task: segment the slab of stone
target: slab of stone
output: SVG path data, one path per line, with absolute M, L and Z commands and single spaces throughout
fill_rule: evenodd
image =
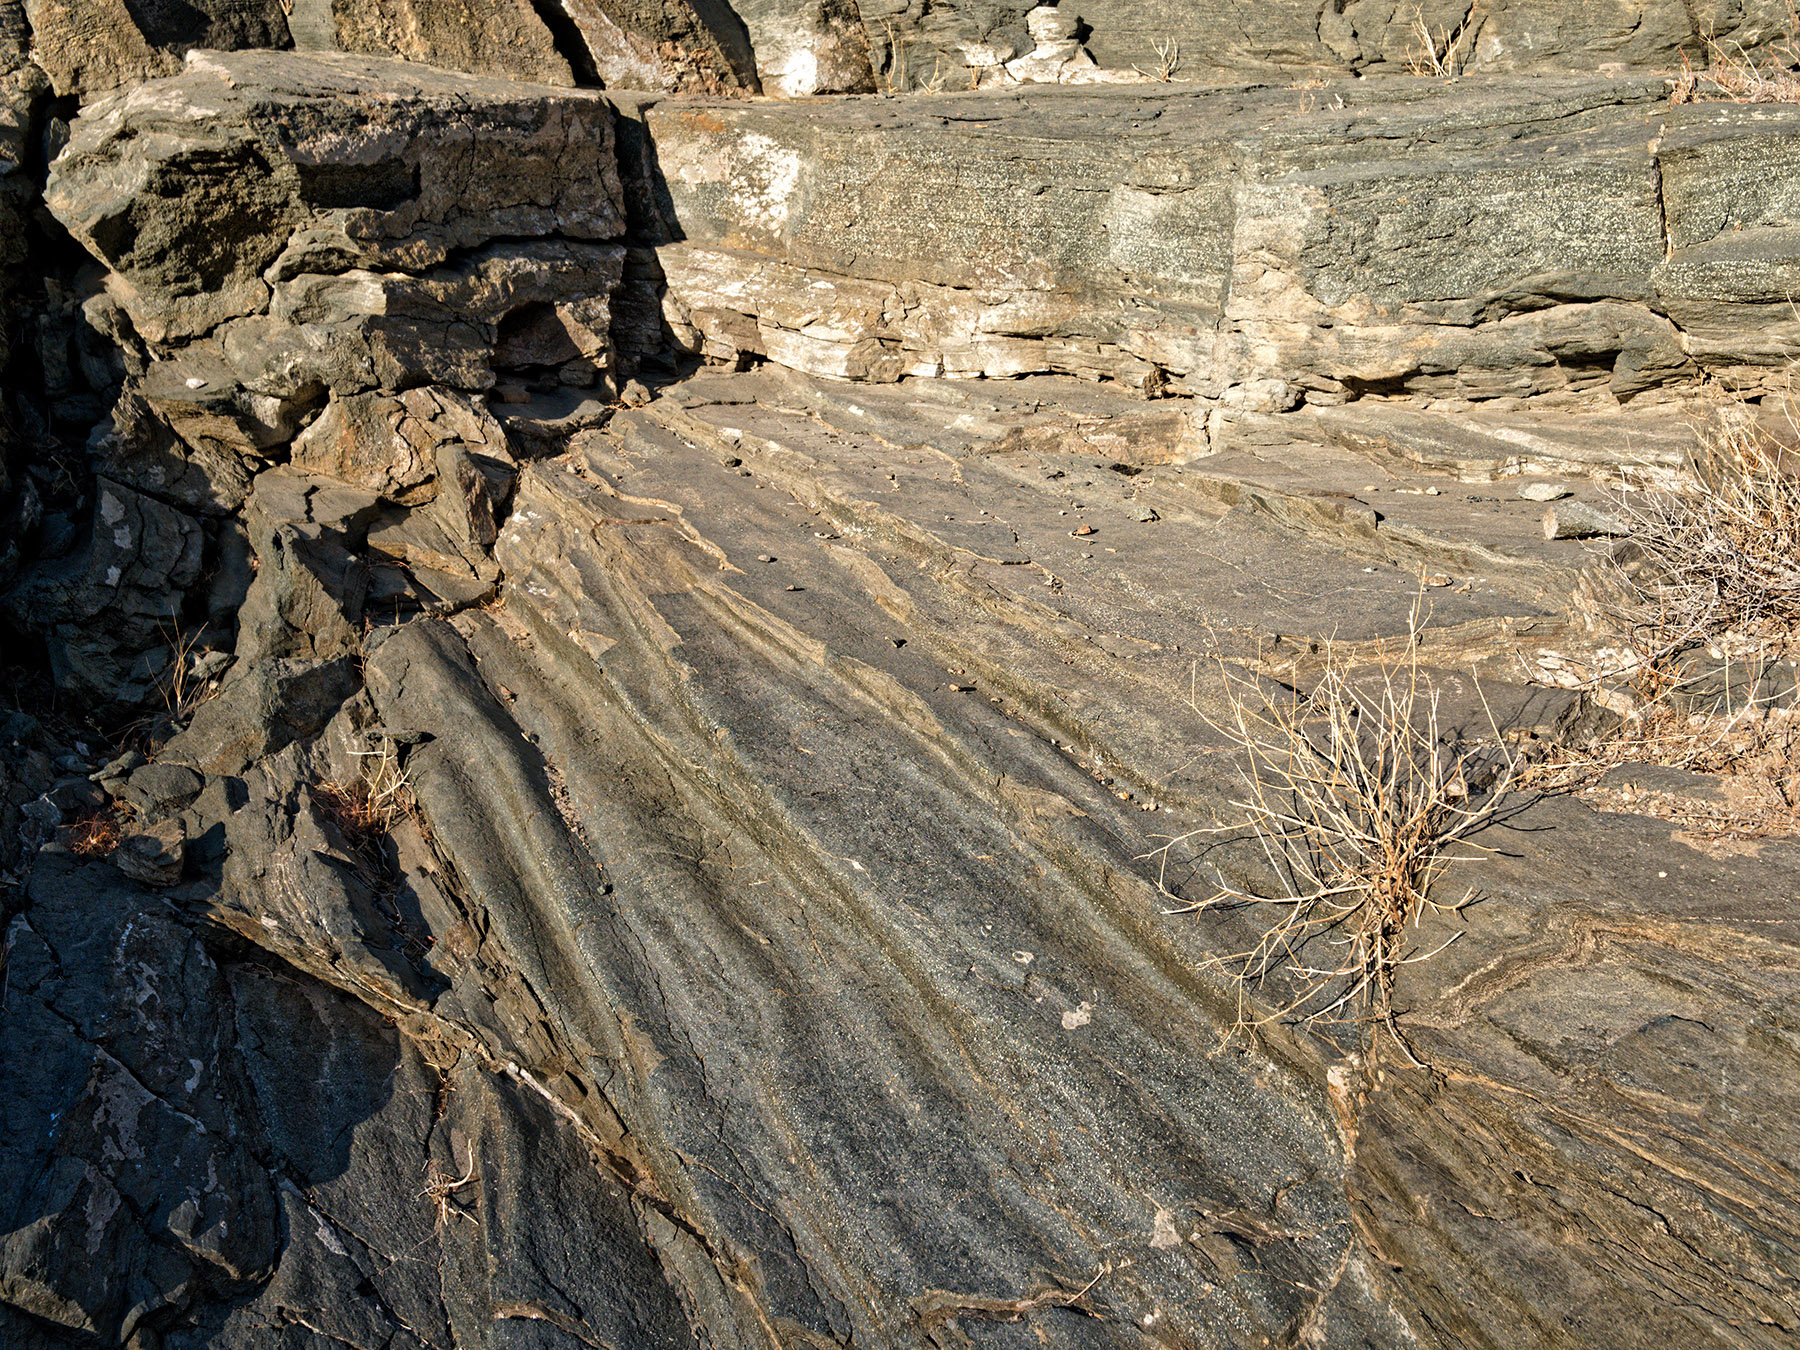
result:
M 1292 90 L 1051 90 L 948 96 L 900 116 L 855 100 L 795 112 L 782 105 L 649 105 L 637 110 L 656 156 L 663 213 L 680 228 L 657 252 L 668 284 L 663 311 L 678 343 L 711 359 L 764 359 L 811 373 L 861 380 L 1063 372 L 1216 399 L 1229 414 L 1395 393 L 1461 404 L 1532 400 L 1605 407 L 1721 369 L 1771 389 L 1792 321 L 1773 302 L 1787 272 L 1796 215 L 1780 192 L 1756 191 L 1758 233 L 1721 231 L 1699 205 L 1673 254 L 1662 233 L 1662 145 L 1689 201 L 1728 192 L 1747 164 L 1795 153 L 1800 126 L 1784 113 L 1668 107 L 1658 81 L 1470 78 L 1449 85 L 1364 83 L 1321 110 Z M 1755 248 L 1761 270 L 1700 267 L 1705 256 Z M 890 167 L 873 178 L 859 168 L 874 158 Z
M 204 780 L 190 768 L 173 763 L 153 763 L 136 768 L 114 794 L 129 804 L 145 818 L 154 820 L 186 806 L 203 788 Z
M 128 831 L 111 856 L 114 866 L 131 879 L 147 885 L 166 887 L 176 885 L 181 879 L 185 863 L 186 835 L 180 819 L 172 817 L 148 823 Z
M 1616 513 L 1579 501 L 1564 501 L 1549 507 L 1542 517 L 1543 536 L 1548 540 L 1581 539 L 1603 537 L 1622 537 L 1630 533 L 1629 523 Z
M 1536 482 L 1521 486 L 1514 495 L 1524 501 L 1543 503 L 1558 501 L 1571 495 L 1571 489 L 1562 483 Z

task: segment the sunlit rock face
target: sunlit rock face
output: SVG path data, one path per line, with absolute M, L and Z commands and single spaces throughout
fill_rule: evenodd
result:
M 1684 727 L 1730 725 L 1703 758 L 1617 765 L 1582 790 L 1537 796 L 1642 732 L 1645 686 L 1618 618 L 1634 574 L 1627 489 L 1690 487 L 1709 408 L 1790 440 L 1800 125 L 1786 105 L 1671 104 L 1664 75 L 1705 28 L 1763 52 L 1781 14 L 1753 5 L 1197 5 L 581 0 L 87 6 L 0 2 L 0 656 L 0 902 L 6 927 L 0 1059 L 0 1343 L 25 1347 L 1219 1347 L 1764 1347 L 1800 1329 L 1792 1018 L 1800 857 L 1722 744 L 1777 760 L 1800 687 L 1783 652 L 1689 643 L 1669 702 Z M 1353 740 L 1404 682 L 1459 803 L 1496 809 L 1394 941 L 1379 1018 L 1343 972 L 1343 925 L 1281 942 L 1279 922 L 1299 877 L 1281 839 L 1247 830 L 1246 709 L 1304 709 L 1330 670 L 1370 698 Z

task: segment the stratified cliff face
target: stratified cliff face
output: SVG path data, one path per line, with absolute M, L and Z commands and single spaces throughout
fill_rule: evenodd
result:
M 19 706 L 2 721 L 5 1059 L 0 1062 L 0 1342 L 21 1347 L 1272 1346 L 1782 1346 L 1800 1331 L 1795 1045 L 1800 854 L 1780 840 L 1725 851 L 1649 817 L 1525 799 L 1451 878 L 1482 902 L 1427 921 L 1395 993 L 1418 1065 L 1352 1026 L 1233 1028 L 1243 1011 L 1215 959 L 1255 942 L 1255 916 L 1181 905 L 1257 868 L 1251 845 L 1208 843 L 1241 794 L 1213 655 L 1303 685 L 1327 641 L 1356 656 L 1405 638 L 1422 577 L 1431 605 L 1421 649 L 1453 736 L 1500 722 L 1527 744 L 1607 733 L 1612 716 L 1574 685 L 1599 645 L 1595 540 L 1545 536 L 1546 501 L 1605 520 L 1616 483 L 1681 477 L 1700 390 L 1720 381 L 1775 418 L 1796 349 L 1800 131 L 1791 107 L 1669 106 L 1655 69 L 1714 28 L 1765 42 L 1775 18 L 1752 7 L 1482 5 L 1463 81 L 1313 79 L 1396 72 L 1410 6 L 1088 7 L 1083 58 L 1122 86 L 775 102 L 746 96 L 930 84 L 929 54 L 960 54 L 963 83 L 1031 51 L 1020 8 L 484 2 L 470 22 L 422 0 L 131 8 L 0 3 L 0 298 L 7 305 L 0 599 Z M 1217 87 L 1151 84 L 1128 69 L 1169 38 Z M 1757 697 L 1792 703 L 1793 668 L 1767 664 Z M 1695 772 L 1652 782 L 1666 796 L 1722 790 Z

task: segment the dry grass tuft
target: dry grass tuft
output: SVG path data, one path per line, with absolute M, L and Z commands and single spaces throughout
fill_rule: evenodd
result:
M 1749 404 L 1727 402 L 1699 432 L 1696 487 L 1690 492 L 1649 491 L 1622 495 L 1622 509 L 1636 553 L 1620 576 L 1632 601 L 1629 632 L 1647 673 L 1653 675 L 1669 655 L 1698 643 L 1732 636 L 1754 647 L 1786 646 L 1800 629 L 1800 457 L 1759 421 Z M 1792 441 L 1800 445 L 1800 426 L 1793 424 L 1790 404 Z
M 1412 30 L 1414 44 L 1406 59 L 1406 69 L 1415 76 L 1455 80 L 1463 73 L 1472 54 L 1473 35 L 1480 7 L 1473 4 L 1462 22 L 1454 31 L 1442 27 L 1434 36 L 1421 10 L 1416 9 Z
M 186 721 L 201 698 L 200 682 L 194 679 L 192 672 L 192 659 L 199 642 L 199 632 L 182 630 L 178 620 L 172 620 L 170 626 L 159 625 L 159 630 L 170 648 L 170 661 L 156 684 L 168 713 L 178 721 Z
M 120 845 L 124 837 L 124 813 L 120 807 L 113 806 L 84 815 L 70 825 L 69 846 L 74 855 L 86 859 L 103 859 L 109 857 Z
M 1800 103 L 1800 4 L 1787 0 L 1787 22 L 1785 38 L 1771 45 L 1761 64 L 1738 43 L 1724 43 L 1710 36 L 1705 39 L 1707 70 L 1697 73 L 1684 53 L 1682 73 L 1676 77 L 1671 100 L 1677 104 L 1704 101 L 1725 101 L 1754 104 Z
M 1626 636 L 1626 655 L 1590 681 L 1591 690 L 1625 719 L 1621 728 L 1594 745 L 1562 748 L 1528 774 L 1532 788 L 1575 792 L 1604 809 L 1627 809 L 1669 820 L 1702 841 L 1738 843 L 1800 832 L 1800 718 L 1784 663 L 1794 655 L 1800 628 L 1800 488 L 1800 426 L 1772 429 L 1751 404 L 1726 397 L 1698 433 L 1695 481 L 1687 491 L 1623 492 L 1620 508 L 1631 534 L 1608 568 L 1617 605 L 1602 617 Z M 1611 771 L 1630 764 L 1655 765 L 1713 775 L 1713 799 L 1602 781 Z
M 1239 750 L 1242 824 L 1182 835 L 1161 849 L 1165 869 L 1172 853 L 1204 833 L 1253 839 L 1268 874 L 1255 891 L 1212 868 L 1213 896 L 1166 912 L 1179 913 L 1217 906 L 1261 910 L 1260 937 L 1249 949 L 1216 959 L 1238 985 L 1240 1025 L 1252 1026 L 1289 1018 L 1386 1025 L 1405 1049 L 1394 1020 L 1393 983 L 1401 966 L 1428 959 L 1444 948 L 1417 951 L 1412 934 L 1426 914 L 1456 912 L 1472 901 L 1472 891 L 1446 902 L 1433 894 L 1449 863 L 1476 860 L 1466 841 L 1494 821 L 1514 780 L 1514 760 L 1495 729 L 1493 746 L 1469 746 L 1445 735 L 1438 692 L 1417 661 L 1420 609 L 1416 605 L 1406 655 L 1376 666 L 1372 682 L 1353 681 L 1351 667 L 1328 647 L 1323 676 L 1307 696 L 1271 705 L 1253 681 L 1222 666 L 1229 712 L 1224 720 L 1206 719 Z M 1253 994 L 1276 972 L 1292 981 L 1280 1007 L 1260 1015 L 1251 1012 Z
M 415 810 L 415 799 L 396 745 L 384 738 L 379 749 L 361 753 L 365 761 L 361 776 L 351 782 L 327 781 L 312 789 L 313 800 L 353 847 L 363 850 L 375 844 Z

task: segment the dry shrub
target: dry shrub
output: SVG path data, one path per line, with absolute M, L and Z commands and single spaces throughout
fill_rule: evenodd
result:
M 1610 566 L 1617 610 L 1604 616 L 1627 636 L 1627 659 L 1592 679 L 1593 690 L 1625 717 L 1620 731 L 1588 747 L 1564 747 L 1529 774 L 1533 788 L 1578 791 L 1599 806 L 1628 808 L 1668 820 L 1707 840 L 1750 839 L 1794 833 L 1800 825 L 1800 716 L 1784 681 L 1761 678 L 1793 654 L 1800 629 L 1800 462 L 1791 446 L 1800 443 L 1800 429 L 1790 421 L 1785 434 L 1773 431 L 1748 402 L 1726 397 L 1698 432 L 1694 480 L 1687 491 L 1652 490 L 1623 493 L 1620 508 L 1631 535 Z M 1635 762 L 1718 775 L 1725 801 L 1708 801 L 1670 792 L 1624 790 L 1599 781 L 1611 770 Z
M 1682 73 L 1675 80 L 1672 102 L 1725 101 L 1756 104 L 1777 103 L 1800 103 L 1800 3 L 1788 0 L 1786 36 L 1771 44 L 1761 63 L 1736 42 L 1722 42 L 1712 35 L 1704 39 L 1707 69 L 1696 73 L 1684 52 Z
M 1242 823 L 1178 836 L 1160 851 L 1165 864 L 1199 835 L 1220 833 L 1253 840 L 1267 873 L 1256 889 L 1231 881 L 1215 865 L 1209 899 L 1166 911 L 1173 914 L 1217 906 L 1259 911 L 1260 936 L 1251 948 L 1215 959 L 1237 983 L 1241 1026 L 1286 1019 L 1385 1024 L 1405 1048 L 1394 1022 L 1393 983 L 1400 967 L 1437 954 L 1416 949 L 1413 933 L 1426 915 L 1462 910 L 1474 893 L 1444 901 L 1434 893 L 1449 863 L 1476 860 L 1469 839 L 1495 821 L 1514 780 L 1514 762 L 1495 728 L 1492 745 L 1475 746 L 1445 734 L 1438 691 L 1417 661 L 1420 612 L 1416 604 L 1405 655 L 1379 663 L 1364 681 L 1328 646 L 1322 678 L 1306 696 L 1272 704 L 1252 680 L 1223 666 L 1228 712 L 1223 720 L 1200 714 L 1239 751 Z M 1280 1006 L 1259 1016 L 1250 1011 L 1253 993 L 1277 972 L 1292 980 Z
M 1726 402 L 1699 432 L 1695 488 L 1687 492 L 1653 491 L 1623 494 L 1622 509 L 1636 553 L 1623 577 L 1632 604 L 1631 635 L 1647 672 L 1655 672 L 1667 656 L 1699 642 L 1731 637 L 1754 648 L 1785 647 L 1800 628 L 1800 458 L 1762 423 L 1748 404 Z
M 1179 71 L 1182 60 L 1179 42 L 1172 38 L 1152 41 L 1152 48 L 1158 60 L 1155 70 L 1147 70 L 1134 64 L 1132 69 L 1139 74 L 1161 83 L 1170 83 Z
M 76 856 L 86 859 L 103 859 L 108 857 L 118 848 L 124 837 L 124 819 L 119 807 L 110 807 L 81 816 L 70 826 L 69 847 Z

